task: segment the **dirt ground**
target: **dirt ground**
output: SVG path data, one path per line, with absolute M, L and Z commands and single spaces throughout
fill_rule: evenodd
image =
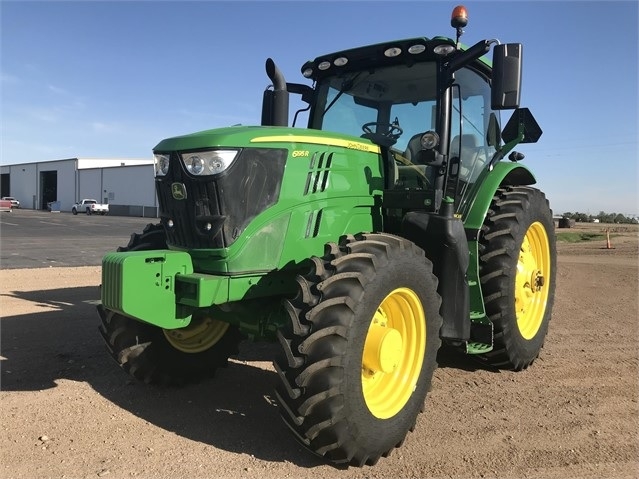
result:
M 272 392 L 277 381 L 271 363 L 273 350 L 271 345 L 246 345 L 241 355 L 211 381 L 182 389 L 163 390 L 134 382 L 109 359 L 97 331 L 98 319 L 95 310 L 101 271 L 96 267 L 0 270 L 1 317 L 0 476 L 4 478 L 183 478 L 420 478 L 639 478 L 639 442 L 638 229 L 622 228 L 611 233 L 611 250 L 604 239 L 577 244 L 559 243 L 556 304 L 546 345 L 533 367 L 521 373 L 491 371 L 468 359 L 441 353 L 431 392 L 416 427 L 402 447 L 373 467 L 340 470 L 323 463 L 300 448 L 280 420 Z M 604 225 L 588 226 L 603 231 Z

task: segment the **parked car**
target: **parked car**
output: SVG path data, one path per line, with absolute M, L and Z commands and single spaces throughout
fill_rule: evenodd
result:
M 95 214 L 105 215 L 108 214 L 109 208 L 109 204 L 102 204 L 98 203 L 96 199 L 84 199 L 77 203 L 72 206 L 72 213 L 76 215 L 80 212 L 84 212 L 88 215 Z
M 11 212 L 13 206 L 11 201 L 10 200 L 6 200 L 3 198 L 4 199 L 0 199 L 0 211 L 6 211 Z
M 12 208 L 20 208 L 20 202 L 15 198 L 10 196 L 6 196 L 1 198 L 3 200 L 7 200 L 11 202 L 12 206 Z

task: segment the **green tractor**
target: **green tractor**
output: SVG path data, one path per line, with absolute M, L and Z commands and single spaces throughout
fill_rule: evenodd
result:
M 280 343 L 274 367 L 279 378 L 276 393 L 284 423 L 309 451 L 340 467 L 371 465 L 401 445 L 423 408 L 442 344 L 473 356 L 495 368 L 524 370 L 538 357 L 548 330 L 555 290 L 556 244 L 552 214 L 545 194 L 531 186 L 536 180 L 514 148 L 518 143 L 536 142 L 542 132 L 528 109 L 519 107 L 523 47 L 485 39 L 466 49 L 458 43 L 468 17 L 462 5 L 451 16 L 457 37 L 414 38 L 344 50 L 305 62 L 301 72 L 313 85 L 288 83 L 271 58 L 265 64 L 271 83 L 264 93 L 261 125 L 226 127 L 165 139 L 154 148 L 160 221 L 133 235 L 128 245 L 103 256 L 99 328 L 112 356 L 124 370 L 143 382 L 171 386 L 198 382 L 226 365 L 244 339 Z M 299 95 L 303 106 L 289 126 L 289 94 Z M 307 109 L 307 128 L 294 127 L 299 113 Z M 500 110 L 515 110 L 502 128 Z M 492 63 L 485 57 L 492 47 Z

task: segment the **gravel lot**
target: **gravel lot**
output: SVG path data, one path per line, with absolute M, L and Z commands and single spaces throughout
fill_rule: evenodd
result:
M 211 381 L 182 389 L 163 390 L 134 382 L 109 359 L 98 334 L 95 304 L 99 297 L 100 266 L 18 268 L 0 269 L 1 342 L 0 441 L 0 475 L 5 478 L 175 477 L 256 478 L 491 478 L 639 478 L 639 426 L 638 229 L 626 229 L 611 236 L 613 249 L 606 249 L 606 241 L 559 245 L 556 304 L 547 342 L 541 356 L 529 370 L 518 373 L 492 371 L 466 358 L 442 353 L 424 413 L 402 447 L 375 466 L 342 470 L 326 465 L 300 448 L 279 418 L 272 393 L 277 380 L 271 364 L 273 345 L 246 344 L 239 357 Z M 11 242 L 3 231 L 2 258 L 12 257 Z M 124 245 L 120 235 L 111 239 Z

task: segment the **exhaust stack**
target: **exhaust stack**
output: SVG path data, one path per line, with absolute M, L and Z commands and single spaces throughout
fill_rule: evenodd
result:
M 261 125 L 265 126 L 288 126 L 289 92 L 287 91 L 286 82 L 282 73 L 271 58 L 266 59 L 266 72 L 272 83 L 265 91 L 263 96 L 262 119 Z

